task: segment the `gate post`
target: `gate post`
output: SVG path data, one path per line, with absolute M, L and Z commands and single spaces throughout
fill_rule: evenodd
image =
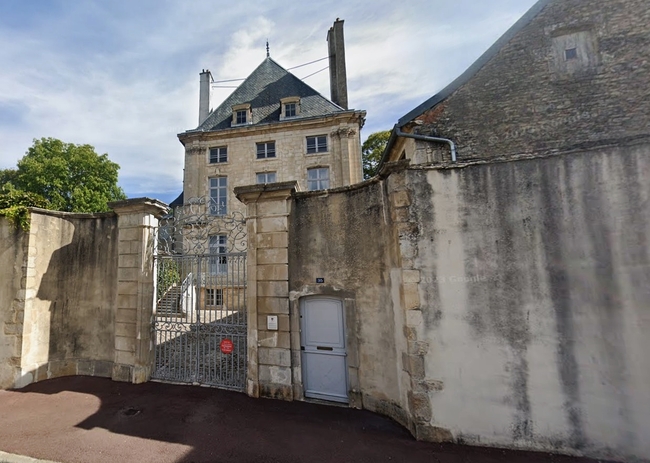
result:
M 247 389 L 248 395 L 254 397 L 269 397 L 293 401 L 292 372 L 290 342 L 288 268 L 288 229 L 292 194 L 297 188 L 297 181 L 271 184 L 262 184 L 235 188 L 236 197 L 247 206 L 246 218 L 248 239 L 247 262 L 247 314 L 248 318 Z M 277 326 L 270 329 L 267 324 L 269 316 L 277 317 Z
M 119 381 L 141 383 L 149 380 L 153 361 L 151 330 L 154 305 L 154 285 L 155 273 L 154 258 L 156 250 L 155 232 L 158 225 L 158 219 L 167 212 L 168 206 L 157 200 L 146 198 L 138 198 L 108 203 L 110 207 L 114 210 L 118 217 L 118 262 L 117 311 L 115 317 L 115 353 L 112 380 Z

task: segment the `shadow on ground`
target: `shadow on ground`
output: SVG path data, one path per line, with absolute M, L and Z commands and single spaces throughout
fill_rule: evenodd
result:
M 135 385 L 88 377 L 65 377 L 34 384 L 17 391 L 0 391 L 0 450 L 64 462 L 115 462 L 119 461 L 158 462 L 229 462 L 284 463 L 367 462 L 452 463 L 479 462 L 576 463 L 590 460 L 543 454 L 416 442 L 406 430 L 391 420 L 366 411 L 317 404 L 248 398 L 245 394 L 208 388 L 154 383 Z

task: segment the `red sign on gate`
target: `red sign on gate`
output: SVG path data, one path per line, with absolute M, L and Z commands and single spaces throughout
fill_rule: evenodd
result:
M 220 349 L 222 353 L 226 354 L 230 354 L 233 352 L 234 348 L 233 342 L 229 339 L 223 339 L 220 344 Z

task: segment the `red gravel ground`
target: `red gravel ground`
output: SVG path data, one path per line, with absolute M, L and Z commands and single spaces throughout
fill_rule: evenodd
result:
M 252 399 L 243 394 L 214 389 L 156 383 L 137 385 L 113 382 L 107 379 L 86 377 L 66 377 L 38 383 L 17 391 L 0 391 L 0 451 L 69 463 L 78 462 L 157 462 L 317 463 L 342 462 L 477 463 L 481 462 L 572 463 L 595 461 L 540 453 L 520 452 L 452 445 L 439 445 L 415 441 L 406 430 L 391 420 L 366 411 L 310 403 Z

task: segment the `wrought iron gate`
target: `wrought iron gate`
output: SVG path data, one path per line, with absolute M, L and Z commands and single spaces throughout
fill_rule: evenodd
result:
M 170 216 L 162 219 L 158 233 L 156 311 L 153 325 L 155 348 L 155 358 L 152 378 L 156 380 L 207 385 L 236 390 L 244 390 L 246 381 L 247 333 L 246 300 L 246 238 L 244 216 L 239 213 L 226 215 L 207 197 L 188 201 L 185 205 L 175 208 Z

